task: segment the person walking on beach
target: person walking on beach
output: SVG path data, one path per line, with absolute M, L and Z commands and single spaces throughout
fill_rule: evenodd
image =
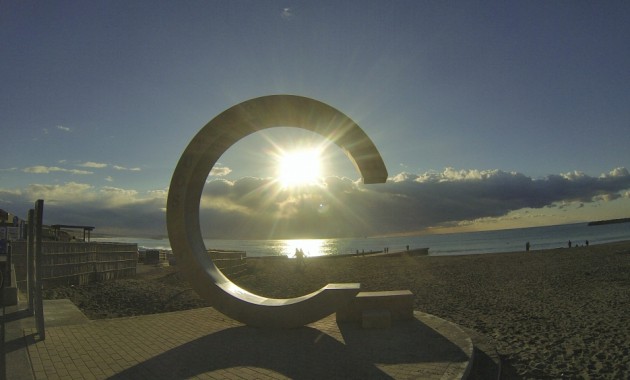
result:
M 305 255 L 302 249 L 300 248 L 296 248 L 295 256 L 297 263 L 297 269 L 303 269 L 304 265 L 305 267 L 305 263 L 304 261 Z
M 530 242 L 528 242 L 530 241 L 526 242 L 526 252 L 529 252 L 530 248 Z

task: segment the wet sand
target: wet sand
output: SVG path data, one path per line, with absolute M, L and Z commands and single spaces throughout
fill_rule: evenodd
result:
M 296 260 L 250 260 L 248 273 L 232 280 L 239 285 L 260 295 L 281 298 L 299 296 L 318 289 L 327 283 L 344 282 L 360 282 L 364 291 L 409 289 L 414 293 L 416 309 L 450 320 L 483 335 L 493 342 L 502 361 L 502 370 L 506 378 L 630 378 L 630 346 L 630 241 L 595 246 L 512 253 L 441 257 L 365 257 L 329 259 L 307 259 L 304 268 L 296 267 Z M 71 298 L 91 319 L 153 313 L 204 306 L 208 303 L 197 297 L 175 267 L 163 268 L 145 268 L 137 278 L 83 287 L 63 288 L 45 291 L 50 298 Z

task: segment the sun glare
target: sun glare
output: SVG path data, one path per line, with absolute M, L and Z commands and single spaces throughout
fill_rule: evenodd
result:
M 314 149 L 310 149 L 284 153 L 279 159 L 278 168 L 278 179 L 283 187 L 289 187 L 313 184 L 317 182 L 321 175 L 320 160 L 321 162 L 320 152 Z
M 302 250 L 305 254 L 306 257 L 311 257 L 324 255 L 324 246 L 327 240 L 323 239 L 293 239 L 289 240 L 283 240 L 284 246 L 281 252 L 288 257 L 294 257 L 298 249 Z

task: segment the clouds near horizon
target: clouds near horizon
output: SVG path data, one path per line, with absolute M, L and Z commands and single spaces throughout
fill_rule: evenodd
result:
M 36 166 L 27 167 L 21 170 L 26 173 L 37 174 L 47 174 L 55 172 L 63 172 L 73 174 L 83 175 L 87 175 L 94 174 L 93 172 L 84 170 L 74 169 L 68 169 L 55 166 L 36 165 Z
M 22 172 L 32 174 L 48 174 L 57 172 L 58 173 L 65 173 L 83 175 L 90 175 L 95 173 L 92 171 L 77 169 L 70 169 L 65 167 L 41 165 L 33 165 L 21 169 Z M 103 169 L 110 168 L 119 171 L 125 171 L 138 172 L 142 170 L 140 167 L 129 167 L 97 162 L 88 161 L 74 165 L 82 168 L 97 169 Z M 0 171 L 14 171 L 18 168 L 8 168 L 6 169 L 0 169 Z M 66 160 L 61 160 L 58 164 L 67 164 Z M 224 168 L 226 174 L 230 172 L 230 169 Z
M 200 220 L 205 236 L 212 238 L 277 238 L 367 236 L 418 232 L 429 228 L 469 223 L 486 218 L 500 218 L 520 209 L 561 209 L 569 204 L 581 205 L 630 197 L 630 174 L 626 168 L 617 168 L 596 177 L 576 171 L 535 179 L 520 173 L 497 170 L 458 170 L 447 168 L 442 171 L 417 174 L 404 172 L 391 177 L 385 184 L 367 185 L 346 178 L 328 177 L 319 184 L 297 189 L 284 189 L 272 178 L 246 177 L 231 181 L 221 178 L 208 180 L 200 204 Z M 167 190 L 161 189 L 145 192 L 109 186 L 99 187 L 77 182 L 68 182 L 64 184 L 33 184 L 23 189 L 0 188 L 0 206 L 23 217 L 36 199 L 44 199 L 46 207 L 45 222 L 51 223 L 95 225 L 99 232 L 132 235 L 165 235 L 165 209 Z

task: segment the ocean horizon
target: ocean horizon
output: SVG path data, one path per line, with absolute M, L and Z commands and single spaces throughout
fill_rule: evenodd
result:
M 296 249 L 301 248 L 307 256 L 338 255 L 357 253 L 365 253 L 382 251 L 386 248 L 391 252 L 404 251 L 408 249 L 429 248 L 429 255 L 438 256 L 475 254 L 506 252 L 521 252 L 526 250 L 525 245 L 529 242 L 531 251 L 546 249 L 568 247 L 570 242 L 572 247 L 590 244 L 600 244 L 617 241 L 630 240 L 630 223 L 623 223 L 589 226 L 585 223 L 570 224 L 500 230 L 411 236 L 351 238 L 317 239 L 283 239 L 257 240 L 203 239 L 207 249 L 235 250 L 244 251 L 249 257 L 272 256 L 293 256 Z M 139 249 L 150 249 L 171 250 L 168 238 L 155 239 L 132 237 L 95 237 L 92 241 L 112 241 L 138 244 Z

